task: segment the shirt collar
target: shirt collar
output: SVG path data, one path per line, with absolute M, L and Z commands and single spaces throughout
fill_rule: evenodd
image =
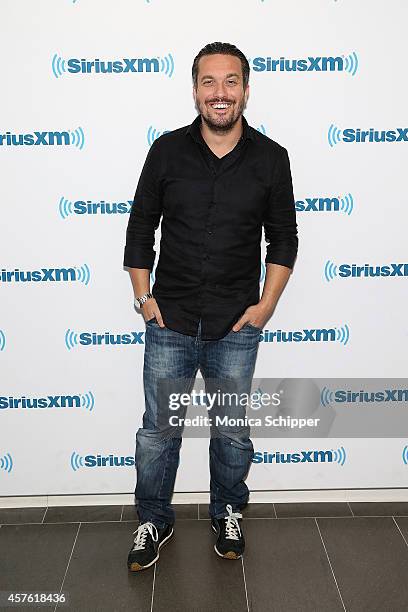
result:
M 201 134 L 200 126 L 201 122 L 201 115 L 198 115 L 192 123 L 192 124 L 188 126 L 186 130 L 186 134 L 190 134 L 193 139 L 197 142 L 201 143 L 203 142 L 203 138 Z M 248 139 L 253 140 L 253 136 L 251 130 L 247 121 L 243 115 L 242 118 L 242 123 L 243 127 L 242 142 Z

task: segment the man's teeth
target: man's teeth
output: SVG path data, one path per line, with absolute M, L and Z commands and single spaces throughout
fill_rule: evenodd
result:
M 212 107 L 216 109 L 225 109 L 229 107 L 230 105 L 231 104 L 223 103 L 217 103 L 212 105 Z

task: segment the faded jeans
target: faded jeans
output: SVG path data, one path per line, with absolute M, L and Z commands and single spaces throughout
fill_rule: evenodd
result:
M 237 332 L 231 331 L 220 340 L 201 340 L 201 321 L 199 321 L 197 336 L 190 336 L 159 326 L 155 317 L 146 322 L 143 379 L 145 399 L 145 408 L 142 427 L 137 431 L 135 459 L 137 479 L 135 498 L 141 522 L 151 521 L 159 528 L 174 523 L 175 517 L 171 502 L 179 459 L 182 432 L 169 434 L 168 419 L 162 417 L 166 407 L 159 398 L 158 388 L 162 379 L 183 381 L 182 392 L 190 393 L 199 368 L 204 380 L 206 392 L 212 391 L 213 380 L 228 381 L 228 391 L 232 388 L 238 393 L 250 393 L 260 337 L 260 329 L 248 323 Z M 232 426 L 228 424 L 216 428 L 216 435 L 211 431 L 209 450 L 210 484 L 210 496 L 209 515 L 215 518 L 226 516 L 226 505 L 230 504 L 234 512 L 241 510 L 248 503 L 249 491 L 244 481 L 249 469 L 254 453 L 248 426 Z M 233 417 L 245 417 L 245 406 L 236 405 L 229 408 L 223 407 L 224 414 L 230 410 Z

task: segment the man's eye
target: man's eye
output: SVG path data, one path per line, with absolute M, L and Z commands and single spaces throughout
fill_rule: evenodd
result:
M 233 80 L 230 80 L 229 79 L 228 84 L 232 85 L 236 85 L 237 83 L 237 82 Z

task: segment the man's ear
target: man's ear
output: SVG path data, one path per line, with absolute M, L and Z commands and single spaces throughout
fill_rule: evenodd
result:
M 250 89 L 249 85 L 248 84 L 245 90 L 245 102 L 247 102 L 249 97 Z
M 192 91 L 194 102 L 196 102 L 196 89 L 194 85 L 193 84 L 193 89 Z

